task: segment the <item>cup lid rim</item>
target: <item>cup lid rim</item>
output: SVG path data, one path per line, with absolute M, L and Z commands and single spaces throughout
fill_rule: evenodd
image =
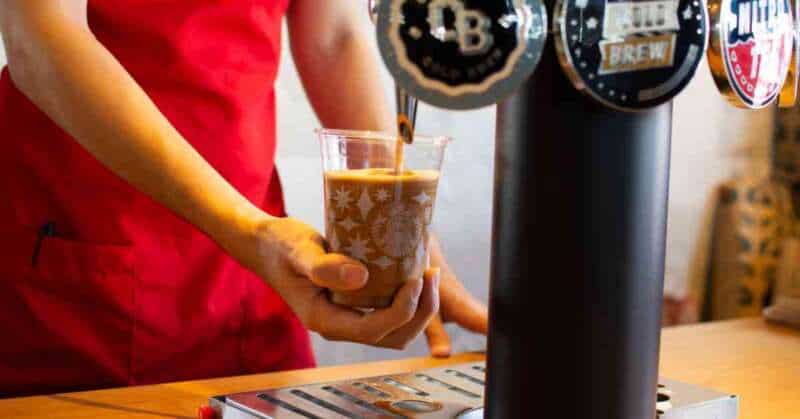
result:
M 389 142 L 394 142 L 397 138 L 397 134 L 386 132 L 359 130 L 333 129 L 318 128 L 314 132 L 321 136 L 338 136 L 361 140 Z M 414 139 L 414 144 L 438 145 L 447 145 L 453 141 L 452 137 L 444 136 L 432 136 L 419 134 L 415 134 Z

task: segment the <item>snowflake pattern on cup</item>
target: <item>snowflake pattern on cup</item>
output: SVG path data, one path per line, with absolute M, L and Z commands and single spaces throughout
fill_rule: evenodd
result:
M 326 236 L 331 250 L 344 253 L 382 271 L 394 270 L 406 277 L 420 276 L 427 265 L 427 240 L 436 194 L 437 178 L 426 181 L 404 190 L 380 184 L 365 186 L 335 182 L 328 179 L 328 205 L 326 217 Z

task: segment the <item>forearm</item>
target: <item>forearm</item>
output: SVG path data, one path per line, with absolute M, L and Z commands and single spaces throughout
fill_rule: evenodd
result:
M 163 204 L 219 241 L 224 241 L 232 231 L 246 228 L 246 220 L 261 213 L 218 174 L 171 125 L 145 93 L 121 65 L 94 37 L 80 20 L 70 16 L 58 7 L 41 6 L 31 11 L 22 6 L 15 16 L 4 16 L 2 27 L 9 57 L 9 67 L 15 83 L 24 94 L 104 165 L 137 188 Z
M 293 56 L 310 101 L 323 126 L 330 128 L 390 131 L 395 131 L 393 114 L 384 92 L 380 72 L 381 64 L 369 42 L 374 38 L 374 29 L 369 23 L 366 8 L 363 4 L 349 0 L 298 0 L 293 2 L 289 15 L 289 26 Z

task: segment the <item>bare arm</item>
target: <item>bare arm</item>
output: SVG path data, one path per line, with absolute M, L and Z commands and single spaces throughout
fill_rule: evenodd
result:
M 236 228 L 246 229 L 247 222 L 264 215 L 241 195 L 210 166 L 173 127 L 129 74 L 89 30 L 86 17 L 86 0 L 0 0 L 0 24 L 9 60 L 9 68 L 14 83 L 26 96 L 102 163 L 122 178 L 185 218 L 223 244 L 227 244 Z
M 363 287 L 368 275 L 365 267 L 353 259 L 325 252 L 322 239 L 316 231 L 296 220 L 271 218 L 252 204 L 221 177 L 174 128 L 116 59 L 92 35 L 86 20 L 86 0 L 0 0 L 0 27 L 9 57 L 9 66 L 14 83 L 35 104 L 110 170 L 210 235 L 235 258 L 270 284 L 284 299 L 308 328 L 332 339 L 353 341 L 388 347 L 403 347 L 415 336 L 438 308 L 438 274 L 429 273 L 424 280 L 411 281 L 399 291 L 392 307 L 368 315 L 336 306 L 328 301 L 325 289 L 351 290 Z
M 385 96 L 379 70 L 382 64 L 373 52 L 370 41 L 375 38 L 375 30 L 369 20 L 365 1 L 341 0 L 294 0 L 288 14 L 288 22 L 293 56 L 306 91 L 314 110 L 324 126 L 329 128 L 395 131 L 393 114 Z

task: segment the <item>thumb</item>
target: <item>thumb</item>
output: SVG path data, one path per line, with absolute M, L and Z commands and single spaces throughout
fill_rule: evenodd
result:
M 321 238 L 317 241 L 309 241 L 296 247 L 290 254 L 290 259 L 293 266 L 298 273 L 306 277 L 317 286 L 335 291 L 352 291 L 362 288 L 368 280 L 368 270 L 363 264 L 352 258 L 340 254 L 326 253 L 323 242 Z

